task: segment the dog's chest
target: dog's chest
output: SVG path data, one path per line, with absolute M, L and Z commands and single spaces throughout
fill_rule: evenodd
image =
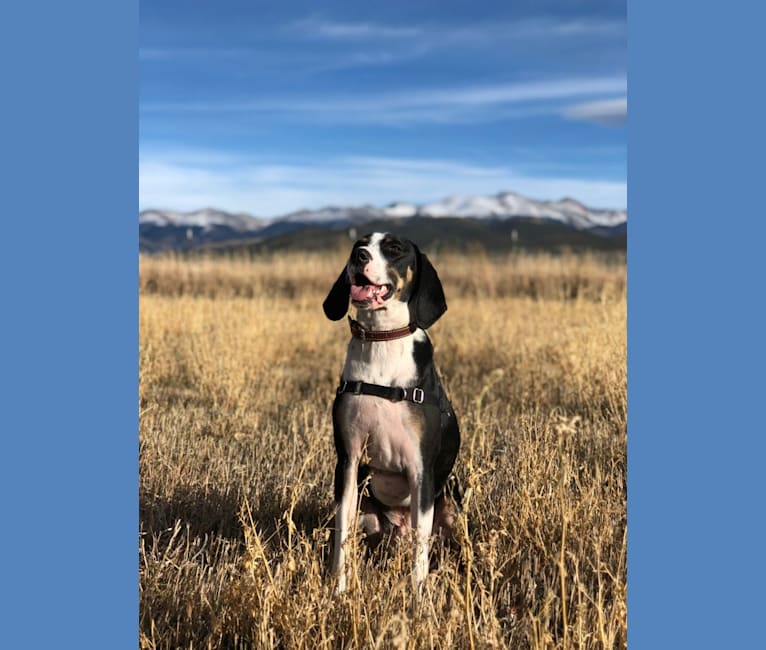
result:
M 405 472 L 408 468 L 415 469 L 420 463 L 420 444 L 422 421 L 412 404 L 405 402 L 393 402 L 376 396 L 345 394 L 341 404 L 341 418 L 344 437 L 348 450 L 365 451 L 373 467 L 392 472 Z M 413 354 L 414 336 L 388 342 L 363 343 L 355 339 L 350 344 L 343 374 L 343 378 L 349 381 L 359 381 L 386 386 L 409 387 L 416 385 L 418 371 Z
M 343 378 L 350 381 L 362 381 L 380 385 L 406 387 L 414 386 L 417 378 L 417 367 L 414 359 L 413 348 L 415 336 L 404 339 L 385 342 L 370 342 L 364 343 L 356 339 L 350 343 L 343 373 Z
M 413 410 L 412 406 L 404 402 L 393 402 L 376 396 L 345 394 L 340 405 L 340 413 L 343 424 L 342 435 L 347 448 L 361 457 L 366 456 L 371 466 L 379 470 L 396 473 L 403 473 L 419 469 L 421 464 L 420 443 L 422 423 Z

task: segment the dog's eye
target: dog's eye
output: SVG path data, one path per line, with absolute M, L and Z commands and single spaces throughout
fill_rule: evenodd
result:
M 399 255 L 403 253 L 404 249 L 403 245 L 399 242 L 393 240 L 384 242 L 382 247 L 385 252 L 394 255 Z

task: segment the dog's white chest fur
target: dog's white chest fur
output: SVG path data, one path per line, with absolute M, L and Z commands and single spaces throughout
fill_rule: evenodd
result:
M 392 402 L 375 396 L 346 394 L 341 405 L 341 415 L 346 423 L 343 434 L 347 448 L 358 451 L 362 456 L 367 456 L 372 470 L 372 491 L 381 502 L 388 506 L 408 506 L 410 493 L 406 475 L 418 473 L 421 469 L 420 439 L 418 433 L 418 423 L 414 421 L 410 409 L 402 402 Z
M 371 481 L 373 493 L 380 501 L 389 506 L 407 506 L 409 502 L 408 474 L 416 474 L 421 470 L 420 425 L 413 416 L 411 408 L 404 402 L 393 402 L 375 396 L 346 394 L 343 399 L 341 416 L 345 423 L 343 435 L 348 448 L 367 454 L 373 473 Z M 350 343 L 343 376 L 347 381 L 359 381 L 386 386 L 413 387 L 416 380 L 417 370 L 413 355 L 413 342 L 426 336 L 421 330 L 412 336 L 387 342 L 363 343 L 355 338 Z
M 349 345 L 346 362 L 343 373 L 343 378 L 350 381 L 362 381 L 381 385 L 405 387 L 413 386 L 417 376 L 417 370 L 413 355 L 413 343 L 419 337 L 426 337 L 422 331 L 418 331 L 412 336 L 401 339 L 385 342 L 370 342 L 364 343 L 357 339 L 353 339 Z

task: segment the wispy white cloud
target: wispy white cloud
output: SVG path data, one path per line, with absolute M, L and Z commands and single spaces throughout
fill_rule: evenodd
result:
M 599 124 L 614 125 L 622 125 L 626 123 L 627 119 L 627 97 L 609 99 L 589 102 L 567 107 L 562 114 L 571 119 L 594 122 Z
M 364 22 L 343 22 L 316 16 L 311 16 L 289 24 L 285 31 L 313 38 L 337 41 L 351 41 L 377 38 L 389 40 L 418 38 L 434 49 L 453 46 L 457 43 L 474 42 L 483 46 L 490 46 L 500 39 L 507 43 L 511 40 L 540 39 L 555 37 L 570 39 L 623 37 L 626 30 L 625 21 L 588 18 L 570 19 L 547 17 L 535 17 L 522 19 L 462 24 L 442 24 L 434 21 L 418 25 L 401 25 Z
M 452 89 L 428 91 L 406 95 L 398 98 L 404 104 L 422 105 L 439 104 L 478 105 L 514 103 L 566 98 L 608 92 L 625 88 L 625 79 L 621 77 L 607 77 L 605 78 L 584 78 L 549 80 L 523 83 L 501 84 Z
M 330 70 L 342 68 L 386 65 L 458 48 L 494 50 L 511 45 L 540 48 L 577 43 L 586 48 L 590 44 L 625 39 L 626 21 L 589 18 L 571 19 L 544 17 L 462 24 L 432 22 L 407 25 L 372 22 L 351 22 L 335 20 L 314 15 L 293 22 L 276 31 L 282 36 L 278 45 L 273 47 L 269 59 L 283 57 L 295 62 L 297 50 L 308 52 L 312 56 L 303 58 L 303 65 L 312 70 Z M 229 43 L 167 47 L 160 44 L 139 49 L 139 56 L 143 61 L 192 60 L 203 58 L 259 58 L 260 50 L 242 42 L 233 45 Z
M 577 37 L 589 36 L 600 37 L 624 37 L 626 30 L 626 21 L 595 19 L 577 19 L 573 20 L 546 21 L 542 20 L 531 21 L 521 25 L 526 27 L 529 36 L 544 35 L 551 35 Z
M 412 38 L 421 35 L 421 29 L 413 26 L 399 26 L 368 22 L 341 22 L 314 17 L 310 17 L 298 21 L 290 25 L 288 31 L 297 32 L 308 37 L 345 40 L 353 40 L 373 38 L 395 39 L 404 38 Z
M 530 176 L 506 166 L 475 165 L 447 160 L 368 157 L 341 157 L 318 161 L 303 161 L 275 164 L 267 161 L 204 151 L 146 151 L 141 155 L 139 178 L 141 208 L 161 208 L 188 210 L 209 206 L 235 211 L 244 211 L 263 216 L 275 216 L 303 208 L 313 209 L 328 205 L 382 205 L 395 201 L 429 202 L 457 192 L 467 194 L 492 194 L 504 190 L 514 190 L 535 198 L 552 199 L 571 196 L 595 207 L 624 208 L 626 204 L 626 183 L 618 181 L 554 176 Z
M 625 21 L 594 19 L 579 19 L 575 20 L 555 18 L 534 17 L 515 21 L 497 21 L 489 23 L 460 25 L 453 25 L 446 28 L 434 27 L 424 30 L 424 38 L 435 47 L 450 47 L 471 45 L 485 47 L 496 47 L 501 45 L 522 44 L 530 47 L 534 41 L 537 47 L 576 43 L 600 42 L 624 38 L 626 27 Z
M 322 120 L 326 122 L 388 124 L 476 122 L 558 112 L 565 109 L 556 102 L 599 97 L 627 91 L 625 77 L 597 77 L 552 80 L 405 91 L 348 96 L 310 97 L 275 97 L 242 101 L 144 103 L 141 110 L 150 113 L 272 113 L 295 119 L 307 117 L 313 121 Z M 527 108 L 516 112 L 506 109 L 521 105 Z

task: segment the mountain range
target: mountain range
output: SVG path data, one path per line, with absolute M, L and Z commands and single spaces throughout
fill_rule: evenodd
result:
M 495 237 L 499 231 L 508 231 L 510 241 L 518 243 L 521 230 L 539 244 L 545 244 L 547 232 L 551 245 L 566 246 L 569 238 L 583 247 L 610 248 L 624 247 L 627 225 L 627 211 L 590 208 L 572 198 L 549 201 L 534 200 L 513 192 L 502 192 L 492 196 L 475 196 L 453 195 L 432 203 L 420 204 L 397 202 L 384 207 L 367 205 L 346 207 L 332 206 L 314 210 L 301 210 L 274 218 L 261 218 L 243 213 L 236 214 L 209 208 L 184 213 L 166 210 L 143 210 L 139 216 L 139 241 L 142 252 L 156 252 L 168 250 L 228 249 L 247 246 L 257 250 L 272 248 L 305 247 L 307 232 L 321 235 L 355 234 L 363 225 L 369 225 L 371 230 L 385 228 L 408 236 L 405 231 L 417 230 L 443 240 L 454 239 L 457 244 L 466 236 L 478 242 Z M 456 230 L 463 234 L 455 238 Z

